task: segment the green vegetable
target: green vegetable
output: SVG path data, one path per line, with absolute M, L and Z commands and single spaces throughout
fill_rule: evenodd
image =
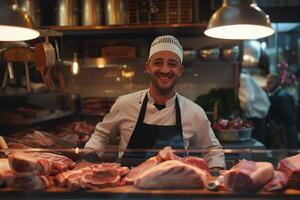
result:
M 197 104 L 202 107 L 205 111 L 213 111 L 214 105 L 216 102 L 218 105 L 218 117 L 225 117 L 230 115 L 234 110 L 236 106 L 235 103 L 235 96 L 234 89 L 230 88 L 226 89 L 213 89 L 207 94 L 202 95 L 198 96 L 195 102 Z

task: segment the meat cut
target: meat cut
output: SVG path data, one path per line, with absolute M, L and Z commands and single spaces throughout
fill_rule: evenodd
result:
M 131 184 L 144 172 L 151 169 L 159 164 L 167 161 L 174 160 L 196 167 L 203 170 L 208 170 L 208 165 L 206 161 L 204 159 L 192 156 L 187 156 L 182 158 L 176 155 L 171 147 L 165 147 L 165 148 L 158 152 L 158 154 L 148 159 L 139 165 L 135 167 L 133 167 L 125 178 L 124 181 L 125 179 L 126 184 Z
M 274 177 L 274 169 L 272 164 L 267 162 L 257 162 L 244 160 L 240 160 L 239 163 L 234 166 L 229 170 L 225 172 L 224 173 L 224 185 L 225 189 L 229 191 L 244 192 L 252 192 L 256 191 L 260 189 Z
M 5 180 L 9 173 L 10 174 L 11 174 L 11 170 L 12 171 L 9 165 L 8 159 L 4 158 L 1 158 L 0 161 L 0 186 L 4 184 L 5 182 Z
M 277 168 L 278 170 L 283 172 L 286 175 L 288 183 L 288 187 L 293 188 L 300 189 L 300 154 L 297 154 L 297 155 L 289 157 L 286 158 L 281 160 L 278 164 Z
M 56 174 L 73 168 L 75 164 L 72 160 L 65 156 L 51 153 L 31 152 L 13 152 L 8 155 L 8 158 L 11 169 L 17 173 L 27 174 L 46 175 L 54 175 Z
M 6 184 L 8 187 L 20 189 L 36 190 L 43 189 L 53 186 L 54 184 L 52 177 L 48 176 L 32 175 L 25 175 L 11 174 L 10 176 L 6 177 Z
M 170 160 L 161 163 L 145 171 L 137 177 L 134 181 L 134 185 L 139 188 L 144 189 L 149 189 L 170 188 L 203 188 L 207 183 L 207 174 L 205 171 L 191 165 L 189 165 L 177 160 Z
M 278 171 L 276 170 L 274 175 L 273 179 L 272 179 L 263 187 L 263 191 L 269 191 L 267 192 L 275 191 L 283 189 L 287 186 L 287 179 L 284 173 L 280 171 Z
M 127 167 L 122 167 L 117 163 L 108 163 L 96 164 L 86 162 L 76 166 L 74 170 L 70 170 L 56 175 L 56 181 L 58 186 L 63 187 L 67 186 L 69 190 L 74 191 L 84 189 L 93 189 L 107 187 L 112 187 L 117 186 L 121 184 L 121 179 L 128 174 L 129 170 Z

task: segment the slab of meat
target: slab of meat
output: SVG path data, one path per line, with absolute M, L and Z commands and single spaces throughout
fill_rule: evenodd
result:
M 144 189 L 149 189 L 170 188 L 203 188 L 207 183 L 207 175 L 205 171 L 191 165 L 189 165 L 177 160 L 169 160 L 155 166 L 149 169 L 144 172 L 134 180 L 134 185 L 139 188 Z
M 4 184 L 5 180 L 5 179 L 9 173 L 13 172 L 12 171 L 9 165 L 8 159 L 4 158 L 1 158 L 0 161 L 0 186 Z
M 155 156 L 148 159 L 144 162 L 137 166 L 132 168 L 129 172 L 127 176 L 125 178 L 125 182 L 129 184 L 132 184 L 137 177 L 142 173 L 147 170 L 150 169 L 160 163 L 161 163 L 161 158 L 157 156 Z
M 193 156 L 187 156 L 183 158 L 183 162 L 186 162 L 184 163 L 189 164 L 198 168 L 201 169 L 208 171 L 209 170 L 207 162 L 202 158 L 197 157 Z
M 229 191 L 244 192 L 251 192 L 256 191 L 260 189 L 274 177 L 274 169 L 272 164 L 267 162 L 256 162 L 244 160 L 241 160 L 240 162 L 224 173 L 224 185 L 225 189 Z
M 85 186 L 85 188 L 92 189 L 102 188 L 107 187 L 113 187 L 118 186 L 121 179 L 121 177 L 118 170 L 115 168 L 102 168 L 104 169 L 98 168 L 100 169 L 94 169 L 90 172 L 83 175 L 80 180 L 81 184 Z
M 51 153 L 30 152 L 13 152 L 8 155 L 8 158 L 10 166 L 16 173 L 30 174 L 49 175 L 54 175 L 60 172 L 61 172 L 65 171 L 69 169 L 73 169 L 75 163 L 70 159 L 65 156 L 55 154 Z
M 92 189 L 106 187 L 113 187 L 119 185 L 122 177 L 128 174 L 129 170 L 127 167 L 122 167 L 117 163 L 108 163 L 96 164 L 85 162 L 76 166 L 76 169 L 67 171 L 56 175 L 56 181 L 58 186 L 63 187 L 68 186 L 69 190 L 74 191 L 84 189 Z
M 278 164 L 277 168 L 278 170 L 283 172 L 286 176 L 288 181 L 288 187 L 293 188 L 299 189 L 300 187 L 300 154 L 297 154 L 297 155 L 289 157 L 286 158 L 281 160 Z
M 157 156 L 160 161 L 161 159 L 162 163 L 163 161 L 172 160 L 177 160 L 182 161 L 182 158 L 178 156 L 174 153 L 174 150 L 170 147 L 168 146 L 158 152 Z
M 277 171 L 276 169 L 273 179 L 270 180 L 272 181 L 270 181 L 263 187 L 263 191 L 268 191 L 268 192 L 284 189 L 287 185 L 288 181 L 284 173 L 280 171 Z
M 48 176 L 30 175 L 20 175 L 14 174 L 6 178 L 6 185 L 9 187 L 20 189 L 36 190 L 43 189 L 47 188 L 54 185 L 53 179 Z

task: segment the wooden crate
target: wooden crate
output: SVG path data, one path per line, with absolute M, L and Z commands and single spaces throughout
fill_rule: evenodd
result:
M 139 0 L 128 0 L 128 14 L 129 12 L 128 21 L 129 24 L 174 24 L 191 23 L 193 19 L 193 11 L 192 13 L 193 1 L 191 0 L 163 0 L 165 1 L 159 0 L 145 1 Z

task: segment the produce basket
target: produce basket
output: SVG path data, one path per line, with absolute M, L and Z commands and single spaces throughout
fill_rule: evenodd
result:
M 253 128 L 244 128 L 242 129 L 228 129 L 220 130 L 215 132 L 216 136 L 220 142 L 241 142 L 251 140 L 252 136 L 252 132 Z

